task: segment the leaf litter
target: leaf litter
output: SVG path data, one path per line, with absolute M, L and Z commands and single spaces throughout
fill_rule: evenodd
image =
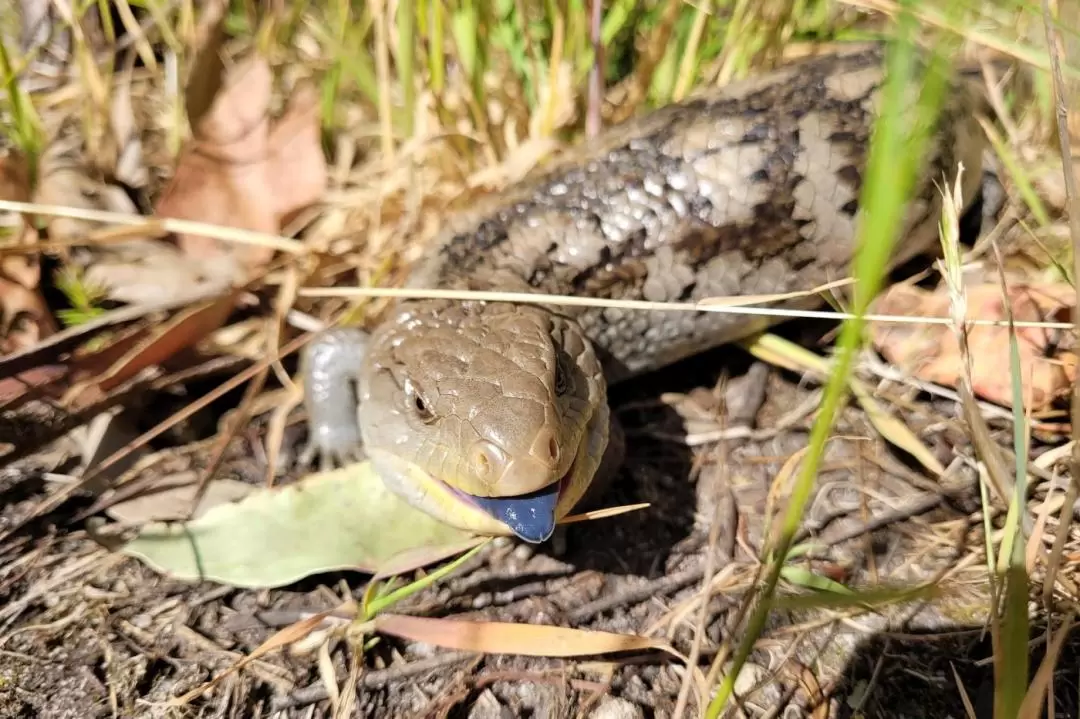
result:
M 158 216 L 194 220 L 272 234 L 278 234 L 291 216 L 317 202 L 325 191 L 328 173 L 321 145 L 318 100 L 313 88 L 305 86 L 292 91 L 285 113 L 273 123 L 269 117 L 274 78 L 266 60 L 255 54 L 231 70 L 208 110 L 195 123 L 192 140 L 178 158 L 175 174 L 154 208 Z M 226 245 L 214 239 L 185 234 L 177 238 L 178 246 L 186 253 L 228 273 L 229 279 L 246 279 L 251 271 L 263 268 L 274 257 L 272 248 Z
M 944 325 L 888 325 L 884 323 L 872 323 L 872 341 L 886 359 L 920 379 L 954 388 L 959 385 L 964 367 L 961 351 L 952 328 Z M 1021 357 L 1023 395 L 1032 411 L 1040 412 L 1068 394 L 1076 377 L 1076 354 L 1058 330 L 1023 326 L 1016 329 Z M 1006 407 L 1013 406 L 1009 365 L 1009 327 L 1005 325 L 975 325 L 966 329 L 972 362 L 972 388 L 976 395 Z M 1068 283 L 1046 284 L 1013 284 L 1009 286 L 1006 300 L 1016 321 L 1053 322 L 1067 321 L 1076 303 L 1076 290 Z M 890 288 L 877 300 L 877 310 L 885 314 L 933 317 L 948 317 L 950 300 L 946 286 L 932 291 L 901 284 Z M 1007 320 L 1000 284 L 988 282 L 965 287 L 969 316 L 990 320 Z

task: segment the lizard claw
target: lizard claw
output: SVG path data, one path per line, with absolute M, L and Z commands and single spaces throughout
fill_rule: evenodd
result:
M 338 428 L 314 432 L 305 445 L 299 456 L 298 460 L 301 466 L 309 467 L 313 466 L 317 457 L 319 472 L 325 472 L 362 461 L 365 456 L 359 434 L 345 429 Z

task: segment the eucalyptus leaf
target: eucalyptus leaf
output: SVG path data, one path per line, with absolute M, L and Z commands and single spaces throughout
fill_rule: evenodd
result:
M 138 536 L 120 549 L 170 577 L 186 580 L 207 580 L 242 587 L 272 587 L 285 585 L 318 573 L 350 569 L 374 574 L 392 565 L 394 572 L 408 571 L 459 553 L 473 540 L 480 541 L 475 535 L 442 523 L 411 507 L 387 489 L 366 460 L 331 472 L 314 474 L 288 486 L 257 491 L 240 501 L 219 505 L 187 523 L 151 523 L 142 528 Z

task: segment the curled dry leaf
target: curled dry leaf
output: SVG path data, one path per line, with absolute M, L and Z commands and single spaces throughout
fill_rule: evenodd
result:
M 56 323 L 40 291 L 40 264 L 37 255 L 29 253 L 3 253 L 0 257 L 0 354 L 9 354 L 31 347 L 57 331 Z M 30 200 L 30 181 L 29 166 L 23 155 L 13 152 L 0 159 L 0 199 L 22 202 Z M 36 244 L 38 236 L 33 226 L 22 215 L 12 215 L 12 223 L 7 223 L 0 246 L 23 246 Z
M 47 147 L 39 162 L 39 179 L 33 195 L 34 202 L 45 205 L 51 205 L 77 209 L 95 210 L 128 214 L 138 214 L 137 208 L 122 188 L 107 183 L 93 177 L 85 161 L 59 143 Z M 92 231 L 100 229 L 100 223 L 73 218 L 52 216 L 45 219 L 49 240 L 56 242 L 72 242 L 79 241 Z
M 953 328 L 948 325 L 899 324 L 874 322 L 871 326 L 873 341 L 877 349 L 889 360 L 920 379 L 952 387 L 958 386 L 964 373 L 964 362 Z M 1064 339 L 1059 330 L 1037 327 L 1017 327 L 1015 331 L 1019 350 L 1023 393 L 1032 410 L 1038 411 L 1068 391 L 1075 376 L 1075 355 L 1059 346 Z M 968 328 L 973 390 L 977 396 L 1005 406 L 1012 406 L 1009 336 L 1008 326 L 976 325 Z M 1007 290 L 1014 321 L 1067 322 L 1076 298 L 1075 291 L 1067 283 L 1039 285 L 1014 284 Z M 944 287 L 931 291 L 897 284 L 880 297 L 874 311 L 881 314 L 946 318 L 950 316 L 950 300 Z M 1000 284 L 986 283 L 967 287 L 968 318 L 983 320 L 1007 320 Z
M 273 124 L 269 118 L 273 77 L 268 63 L 260 57 L 253 56 L 230 71 L 213 102 L 193 128 L 194 139 L 181 154 L 174 176 L 155 208 L 157 215 L 276 234 L 292 215 L 318 201 L 327 183 L 327 171 L 319 134 L 318 97 L 310 86 L 293 92 L 284 115 Z M 215 239 L 194 235 L 180 235 L 179 246 L 192 257 L 211 260 L 231 273 L 257 270 L 271 259 L 274 249 L 258 246 L 224 247 Z
M 83 268 L 83 281 L 90 285 L 103 287 L 109 299 L 131 304 L 156 304 L 191 292 L 193 288 L 223 289 L 222 277 L 208 271 L 206 264 L 184 254 L 171 243 L 146 239 L 135 239 L 129 241 L 92 247 L 75 259 Z

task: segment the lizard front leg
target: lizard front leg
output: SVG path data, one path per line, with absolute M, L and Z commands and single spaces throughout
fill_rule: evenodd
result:
M 305 346 L 301 359 L 301 375 L 304 387 L 309 439 L 299 461 L 309 466 L 317 453 L 321 472 L 361 458 L 362 444 L 358 416 L 358 403 L 356 384 L 361 364 L 368 348 L 368 334 L 358 328 L 335 328 L 321 333 Z

